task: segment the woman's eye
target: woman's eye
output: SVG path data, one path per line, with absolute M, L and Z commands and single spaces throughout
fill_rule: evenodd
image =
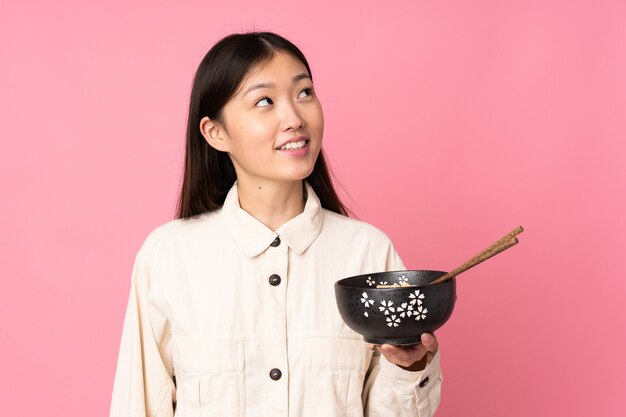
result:
M 301 98 L 306 97 L 312 95 L 312 88 L 306 88 L 302 90 L 298 96 L 298 98 Z M 303 93 L 306 93 L 304 96 Z
M 273 104 L 272 100 L 269 98 L 266 97 L 262 98 L 255 103 L 255 106 L 260 107 L 265 107 L 270 105 Z

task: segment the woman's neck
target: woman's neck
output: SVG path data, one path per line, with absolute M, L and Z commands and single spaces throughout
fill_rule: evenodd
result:
M 302 180 L 298 181 L 274 183 L 274 182 L 254 183 L 246 181 L 238 181 L 238 193 L 240 206 L 244 210 L 260 221 L 273 231 L 275 231 L 285 223 L 303 212 L 305 203 L 304 196 L 304 185 Z

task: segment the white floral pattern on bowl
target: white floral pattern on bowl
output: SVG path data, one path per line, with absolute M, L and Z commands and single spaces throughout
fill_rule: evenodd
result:
M 429 310 L 423 305 L 425 301 L 425 295 L 419 289 L 412 292 L 406 302 L 401 302 L 399 306 L 394 306 L 394 302 L 390 300 L 384 300 L 380 301 L 378 308 L 386 317 L 386 324 L 390 327 L 397 327 L 406 319 L 413 317 L 417 321 L 425 319 Z M 368 294 L 364 291 L 360 300 L 365 309 L 368 309 L 374 305 L 375 301 L 370 298 Z M 386 280 L 378 283 L 369 276 L 366 281 L 369 286 L 384 285 L 388 285 Z M 398 284 L 408 283 L 407 279 L 403 274 L 398 280 Z M 366 310 L 362 314 L 369 319 L 369 312 Z

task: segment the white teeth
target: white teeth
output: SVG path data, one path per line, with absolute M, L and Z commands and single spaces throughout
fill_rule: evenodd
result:
M 291 142 L 277 149 L 282 150 L 295 150 L 300 149 L 304 147 L 306 143 L 306 140 L 300 140 L 302 141 L 295 142 Z

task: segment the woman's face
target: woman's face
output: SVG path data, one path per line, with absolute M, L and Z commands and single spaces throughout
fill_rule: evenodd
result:
M 210 145 L 229 154 L 233 162 L 239 183 L 244 181 L 260 185 L 269 182 L 302 180 L 311 173 L 321 148 L 323 132 L 323 115 L 321 105 L 313 89 L 313 84 L 304 65 L 297 59 L 286 53 L 277 51 L 269 62 L 254 68 L 235 94 L 224 107 L 222 124 L 217 124 L 205 117 L 201 123 L 201 128 Z

